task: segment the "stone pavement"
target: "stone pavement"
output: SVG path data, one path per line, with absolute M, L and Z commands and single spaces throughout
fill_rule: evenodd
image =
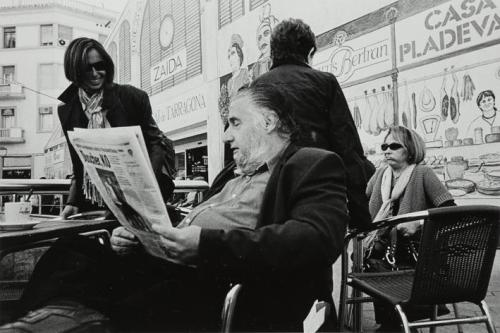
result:
M 500 248 L 496 254 L 495 260 L 486 298 L 487 303 L 497 332 L 500 332 Z M 375 323 L 374 314 L 372 303 L 365 303 L 363 306 L 363 332 L 374 332 L 378 325 Z M 478 307 L 474 304 L 462 303 L 458 305 L 459 315 L 480 315 L 481 313 Z M 468 324 L 466 325 L 462 325 L 463 333 L 487 332 L 485 324 Z M 334 280 L 337 287 L 340 285 L 340 259 L 334 266 Z M 458 332 L 457 326 L 445 326 L 436 328 L 437 333 L 445 333 Z M 334 299 L 338 310 L 337 302 L 339 298 L 338 287 L 334 291 Z M 444 318 L 453 317 L 453 310 L 450 315 L 444 316 L 439 318 Z M 419 332 L 427 332 L 430 330 L 428 329 L 420 329 Z M 448 308 L 452 310 L 451 304 Z

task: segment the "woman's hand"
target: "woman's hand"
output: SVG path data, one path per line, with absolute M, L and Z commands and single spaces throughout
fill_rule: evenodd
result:
M 70 216 L 78 213 L 79 209 L 77 206 L 70 205 L 66 205 L 63 210 L 60 214 L 60 216 L 62 219 L 66 219 Z
M 396 228 L 400 234 L 401 233 L 403 236 L 408 237 L 412 236 L 420 229 L 421 225 L 420 219 L 419 221 L 414 221 L 405 223 L 397 224 Z
M 112 249 L 119 255 L 124 255 L 129 254 L 136 250 L 140 244 L 136 236 L 125 228 L 126 227 L 121 226 L 113 230 L 112 235 L 110 241 Z

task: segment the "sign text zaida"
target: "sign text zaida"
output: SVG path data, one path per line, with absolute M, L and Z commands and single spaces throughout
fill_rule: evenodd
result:
M 400 63 L 407 63 L 417 59 L 427 58 L 500 37 L 500 12 L 498 6 L 499 0 L 454 0 L 429 10 L 418 16 L 418 29 L 414 29 L 405 26 L 401 31 L 411 31 L 415 32 L 414 39 L 402 42 L 398 47 Z
M 187 53 L 185 48 L 167 57 L 152 67 L 151 68 L 151 85 L 161 82 L 170 77 L 186 69 L 187 67 Z

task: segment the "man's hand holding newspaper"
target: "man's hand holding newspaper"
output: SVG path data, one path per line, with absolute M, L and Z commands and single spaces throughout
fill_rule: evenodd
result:
M 171 255 L 163 239 L 155 230 L 158 225 L 162 231 L 173 229 L 154 174 L 140 127 L 139 126 L 99 129 L 86 129 L 76 128 L 67 134 L 93 184 L 97 189 L 107 206 L 125 228 L 136 236 L 150 254 L 172 261 Z

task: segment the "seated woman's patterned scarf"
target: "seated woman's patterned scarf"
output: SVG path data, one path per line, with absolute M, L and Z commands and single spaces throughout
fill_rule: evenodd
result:
M 89 120 L 88 125 L 88 129 L 107 128 L 111 127 L 106 118 L 107 110 L 102 110 L 103 90 L 90 96 L 81 88 L 79 88 L 78 95 L 84 112 Z M 104 206 L 102 198 L 96 188 L 92 183 L 90 178 L 86 170 L 84 170 L 83 187 L 85 198 L 91 200 L 92 203 L 95 203 L 99 206 Z

